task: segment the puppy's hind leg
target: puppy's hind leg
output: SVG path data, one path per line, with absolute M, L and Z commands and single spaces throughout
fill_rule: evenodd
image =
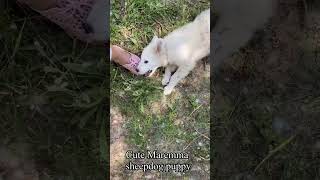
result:
M 162 85 L 164 85 L 164 86 L 168 84 L 170 80 L 172 73 L 173 72 L 176 70 L 176 66 L 172 65 L 168 65 L 165 69 L 165 73 L 163 78 L 162 81 Z
M 164 95 L 168 95 L 171 94 L 171 93 L 174 88 L 178 83 L 181 80 L 186 77 L 189 73 L 194 67 L 195 65 L 193 64 L 191 65 L 186 66 L 178 67 L 177 71 L 173 74 L 170 80 L 168 85 L 164 88 Z

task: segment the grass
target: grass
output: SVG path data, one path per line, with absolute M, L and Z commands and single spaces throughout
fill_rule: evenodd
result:
M 19 151 L 17 144 L 27 144 L 28 148 L 23 150 L 35 163 L 41 179 L 105 179 L 106 175 L 105 161 L 107 157 L 105 152 L 106 144 L 106 116 L 108 95 L 106 69 L 105 49 L 92 47 L 72 40 L 59 28 L 42 18 L 37 14 L 28 10 L 24 12 L 13 3 L 8 3 L 0 15 L 0 49 L 4 50 L 0 52 L 0 109 L 0 141 L 2 146 L 10 147 L 14 151 Z
M 201 93 L 209 90 L 209 83 L 205 83 L 200 86 L 204 89 L 197 91 L 191 86 L 187 87 L 192 93 L 188 94 L 181 91 L 180 95 L 173 95 L 166 98 L 163 97 L 163 90 L 160 77 L 156 77 L 148 79 L 143 77 L 136 77 L 119 67 L 113 64 L 111 67 L 111 105 L 120 109 L 122 114 L 126 116 L 125 128 L 127 133 L 126 138 L 130 148 L 144 151 L 148 149 L 161 149 L 164 151 L 186 151 L 191 153 L 193 157 L 192 162 L 199 163 L 208 164 L 209 148 L 209 140 L 200 135 L 197 131 L 201 132 L 208 135 L 209 131 L 209 107 L 200 105 L 198 101 Z M 162 37 L 177 28 L 191 21 L 202 11 L 209 7 L 209 1 L 198 1 L 194 3 L 190 1 L 182 0 L 167 2 L 160 0 L 154 0 L 150 1 L 144 0 L 129 0 L 124 3 L 117 1 L 111 1 L 111 8 L 112 14 L 110 19 L 111 23 L 111 44 L 119 45 L 130 51 L 139 55 L 144 47 L 147 45 L 154 35 Z M 199 147 L 197 142 L 201 142 Z

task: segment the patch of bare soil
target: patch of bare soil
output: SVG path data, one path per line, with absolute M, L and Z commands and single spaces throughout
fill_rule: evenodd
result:
M 110 157 L 110 178 L 113 180 L 119 180 L 123 179 L 123 174 L 122 174 L 124 167 L 125 157 L 125 153 L 128 149 L 128 146 L 125 141 L 125 137 L 126 131 L 124 127 L 125 119 L 126 119 L 123 114 L 119 111 L 119 109 L 115 107 L 111 107 L 110 114 L 110 121 L 111 119 L 110 126 Z

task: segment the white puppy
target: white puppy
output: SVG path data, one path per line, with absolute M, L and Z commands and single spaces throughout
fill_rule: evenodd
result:
M 191 70 L 195 67 L 196 62 L 209 55 L 210 51 L 210 9 L 206 10 L 196 17 L 194 21 L 179 28 L 169 34 L 162 39 L 155 36 L 149 44 L 144 49 L 141 56 L 141 60 L 137 68 L 138 73 L 142 75 L 149 76 L 153 74 L 158 67 L 165 67 L 165 73 L 161 84 L 166 85 L 164 89 L 164 94 L 169 95 L 180 80 L 187 76 Z M 176 73 L 172 74 L 176 69 Z

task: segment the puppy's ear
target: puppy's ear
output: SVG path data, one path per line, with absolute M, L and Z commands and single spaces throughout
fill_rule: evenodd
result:
M 157 38 L 155 44 L 155 52 L 158 54 L 160 54 L 163 49 L 163 47 L 164 43 L 162 38 Z

